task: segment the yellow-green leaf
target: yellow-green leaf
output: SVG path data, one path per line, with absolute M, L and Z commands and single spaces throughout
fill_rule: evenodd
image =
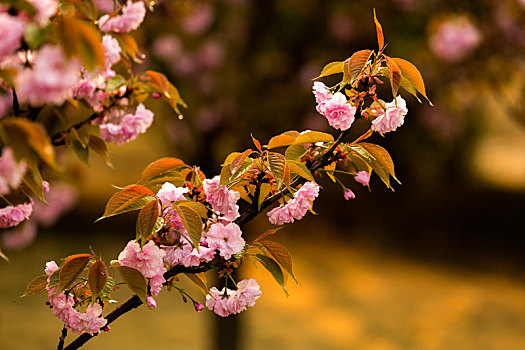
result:
M 314 143 L 319 142 L 333 142 L 334 140 L 333 136 L 331 134 L 315 131 L 310 131 L 303 133 L 298 136 L 293 143 L 296 144 Z
M 203 218 L 208 218 L 206 206 L 203 204 L 199 202 L 195 202 L 188 200 L 178 200 L 180 201 L 175 201 L 174 204 L 181 206 L 185 206 L 190 208 L 196 212 L 197 213 Z
M 268 152 L 268 164 L 271 172 L 275 178 L 278 184 L 279 188 L 284 179 L 285 172 L 286 160 L 282 154 L 274 152 Z
M 174 207 L 189 235 L 193 247 L 197 248 L 202 235 L 203 225 L 200 215 L 190 207 L 182 205 L 174 205 Z
M 295 131 L 288 131 L 279 135 L 272 137 L 269 142 L 267 146 L 268 149 L 270 149 L 282 146 L 287 146 L 293 143 L 295 140 L 300 134 L 299 132 Z
M 146 204 L 140 211 L 137 220 L 136 227 L 137 235 L 141 240 L 141 245 L 145 244 L 149 236 L 152 234 L 158 218 L 160 209 L 160 199 L 155 199 Z
M 363 148 L 376 159 L 380 166 L 389 174 L 399 183 L 401 182 L 396 178 L 395 173 L 394 164 L 392 159 L 388 151 L 382 147 L 378 145 L 370 143 L 358 143 Z
M 297 160 L 301 158 L 307 151 L 307 149 L 302 145 L 304 144 L 292 144 L 286 149 L 285 154 L 285 158 L 288 160 Z
M 402 74 L 413 86 L 420 94 L 424 96 L 427 100 L 432 106 L 432 102 L 428 99 L 423 78 L 417 67 L 410 62 L 406 60 L 399 58 L 391 58 L 396 63 L 400 70 Z
M 272 257 L 292 276 L 296 282 L 298 282 L 294 275 L 293 270 L 293 263 L 292 258 L 289 252 L 286 247 L 279 243 L 273 241 L 263 240 L 258 242 L 263 245 L 270 254 L 270 257 Z
M 354 80 L 358 77 L 365 67 L 369 59 L 373 52 L 374 51 L 368 50 L 361 50 L 356 52 L 349 58 L 345 60 L 343 65 L 344 71 L 343 82 L 348 84 L 352 84 Z
M 290 168 L 291 172 L 296 174 L 310 181 L 316 182 L 315 181 L 315 180 L 311 173 L 305 165 L 301 163 L 294 160 L 287 160 L 287 163 Z
M 119 273 L 121 277 L 133 293 L 139 297 L 141 301 L 145 302 L 147 294 L 147 281 L 143 274 L 138 270 L 134 268 L 126 266 L 118 266 L 118 264 L 115 268 Z
M 260 254 L 256 254 L 258 255 L 255 255 L 256 259 L 268 270 L 277 282 L 283 289 L 286 295 L 288 297 L 288 293 L 285 287 L 284 276 L 282 271 L 278 263 L 273 259 L 265 255 Z
M 193 282 L 199 289 L 203 294 L 205 297 L 208 293 L 208 288 L 206 284 L 206 279 L 203 273 L 194 274 L 190 273 L 185 273 L 184 276 L 185 276 Z
M 328 63 L 322 70 L 319 76 L 314 79 L 315 80 L 323 77 L 332 75 L 340 73 L 343 73 L 343 68 L 344 62 L 340 61 L 336 61 L 334 62 Z
M 177 158 L 166 157 L 157 160 L 149 164 L 141 174 L 140 182 L 142 183 L 148 181 L 153 178 L 167 172 L 171 170 L 177 169 L 181 167 L 187 167 L 187 165 L 181 160 Z
M 33 279 L 27 286 L 24 292 L 19 298 L 25 297 L 31 295 L 38 293 L 46 289 L 48 276 L 46 275 L 42 275 Z

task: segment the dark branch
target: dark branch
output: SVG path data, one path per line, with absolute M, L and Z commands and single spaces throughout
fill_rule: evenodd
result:
M 64 327 L 61 332 L 61 334 L 59 338 L 59 342 L 57 348 L 57 350 L 63 350 L 65 339 L 67 336 L 67 329 L 64 325 Z

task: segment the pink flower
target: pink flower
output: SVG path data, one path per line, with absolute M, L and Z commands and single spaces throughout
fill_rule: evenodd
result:
M 24 220 L 28 219 L 32 212 L 33 206 L 32 200 L 31 202 L 14 206 L 8 206 L 0 209 L 0 228 L 7 228 L 15 226 L 19 224 Z
M 55 261 L 48 261 L 50 262 L 46 262 L 46 264 L 45 273 L 49 276 L 51 276 L 54 272 L 58 270 L 59 268 Z
M 232 293 L 228 299 L 227 304 L 228 308 L 230 312 L 236 314 L 241 312 L 245 310 L 247 306 L 252 307 L 255 305 L 255 301 L 262 295 L 259 285 L 254 278 L 249 278 L 251 279 L 243 280 L 237 283 L 237 290 Z
M 317 198 L 319 191 L 319 186 L 313 182 L 307 182 L 294 194 L 294 198 L 289 201 L 283 206 L 276 207 L 267 213 L 270 222 L 275 225 L 281 225 L 285 223 L 291 223 L 296 219 L 298 220 L 302 218 L 311 207 L 311 202 Z
M 372 122 L 372 130 L 376 131 L 383 134 L 392 131 L 394 131 L 404 123 L 404 118 L 408 112 L 406 105 L 406 102 L 399 94 L 394 101 L 385 104 L 386 111 L 382 109 L 376 109 L 375 112 L 377 116 Z
M 226 288 L 223 288 L 220 292 L 216 287 L 213 287 L 209 290 L 209 294 L 206 295 L 206 307 L 210 310 L 214 311 L 218 315 L 222 317 L 227 317 L 232 313 L 229 309 L 227 304 L 228 300 L 225 295 L 226 291 Z M 233 291 L 228 289 L 227 291 L 230 295 Z
M 139 243 L 133 240 L 130 240 L 124 250 L 119 255 L 118 260 L 121 265 L 132 267 L 138 270 L 147 278 L 152 278 L 160 274 L 162 274 L 167 271 L 163 264 L 163 259 L 165 255 L 164 250 L 160 249 L 153 241 L 149 241 L 141 249 Z
M 364 171 L 358 171 L 354 176 L 354 180 L 359 183 L 363 185 L 363 186 L 367 186 L 369 184 L 370 178 L 368 172 Z
M 218 187 L 220 180 L 220 176 L 216 176 L 212 179 L 205 179 L 203 182 L 203 188 L 207 198 L 206 201 L 212 205 L 213 210 L 217 211 L 221 214 L 226 215 L 232 213 L 233 218 L 231 221 L 235 219 L 238 213 L 238 207 L 236 204 L 240 197 L 240 193 L 232 190 L 228 190 L 226 186 Z
M 0 61 L 6 56 L 16 51 L 20 46 L 25 27 L 25 22 L 19 17 L 9 15 L 6 11 L 0 14 Z
M 2 247 L 13 250 L 19 250 L 23 249 L 33 243 L 36 237 L 37 231 L 37 223 L 29 219 L 27 222 L 14 229 L 9 231 L 2 235 Z
M 188 33 L 193 34 L 199 34 L 205 31 L 210 27 L 213 22 L 214 16 L 213 9 L 211 5 L 206 3 L 199 3 L 196 5 L 194 5 L 193 11 L 187 16 L 182 19 L 181 24 L 182 29 Z
M 110 68 L 115 64 L 119 62 L 121 57 L 120 55 L 121 49 L 118 41 L 108 34 L 103 36 L 102 45 L 104 49 L 105 59 L 104 66 L 104 70 L 102 74 L 105 79 L 109 79 L 115 76 L 115 72 Z
M 146 109 L 142 103 L 137 106 L 135 114 L 124 114 L 120 119 L 120 123 L 118 120 L 121 112 L 115 109 L 110 115 L 105 116 L 112 121 L 99 125 L 101 137 L 104 141 L 113 143 L 120 145 L 135 139 L 140 134 L 145 132 L 151 126 L 153 119 L 153 114 L 150 110 Z
M 146 303 L 148 307 L 152 308 L 156 308 L 157 306 L 156 301 L 152 296 L 148 296 L 147 298 L 146 296 Z
M 99 11 L 106 13 L 110 13 L 117 9 L 115 9 L 115 4 L 113 0 L 93 0 L 94 3 Z
M 58 0 L 28 0 L 35 8 L 37 12 L 35 18 L 35 19 L 39 24 L 40 26 L 44 26 L 48 24 L 50 18 L 56 14 L 58 10 Z
M 344 199 L 346 200 L 355 199 L 356 196 L 355 195 L 350 189 L 346 189 L 344 193 Z
M 136 29 L 140 26 L 144 19 L 146 11 L 143 1 L 133 2 L 128 0 L 126 4 L 122 9 L 122 14 L 110 18 L 110 15 L 105 15 L 98 20 L 99 27 L 102 31 L 107 32 L 113 31 L 114 32 L 128 32 Z
M 479 43 L 481 40 L 481 35 L 477 27 L 465 16 L 458 16 L 452 17 L 440 24 L 435 33 L 433 33 L 429 39 L 429 45 L 433 52 L 440 58 L 446 61 L 453 62 L 459 61 L 469 54 Z
M 340 130 L 347 130 L 351 126 L 355 119 L 356 107 L 354 107 L 348 103 L 345 96 L 341 93 L 337 92 L 330 99 L 319 105 L 320 107 L 322 104 L 321 112 L 328 120 L 329 124 L 333 127 Z
M 107 321 L 106 319 L 100 316 L 102 312 L 102 308 L 99 304 L 95 304 L 88 306 L 85 313 L 81 313 L 73 309 L 72 310 L 66 323 L 66 326 L 72 330 L 73 332 L 78 334 L 87 333 L 92 335 L 101 331 L 99 330 L 106 325 Z
M 163 285 L 166 281 L 163 275 L 163 274 L 166 270 L 165 268 L 163 272 L 156 275 L 150 279 L 150 287 L 151 293 L 153 296 L 157 296 L 161 290 L 163 286 Z
M 15 159 L 12 151 L 10 147 L 5 146 L 2 151 L 2 154 L 0 158 L 0 195 L 4 195 L 10 192 L 10 188 L 15 189 L 19 186 L 26 171 L 26 164 L 23 160 L 18 163 Z
M 58 46 L 44 45 L 40 50 L 36 52 L 32 69 L 25 69 L 19 73 L 15 80 L 17 87 L 17 93 L 18 97 L 21 102 L 28 102 L 34 106 L 42 105 L 48 103 L 60 105 L 70 96 L 71 88 L 78 82 L 79 78 L 78 72 L 80 68 L 78 60 L 74 58 L 68 61 L 63 54 L 62 49 Z
M 204 309 L 204 305 L 198 302 L 194 302 L 194 307 L 196 311 L 196 312 L 200 312 Z
M 34 203 L 34 209 L 32 218 L 42 226 L 51 226 L 55 224 L 57 220 L 74 206 L 78 198 L 78 191 L 74 186 L 64 183 L 54 183 L 46 195 L 46 200 L 48 204 L 38 201 Z
M 189 192 L 189 189 L 185 187 L 177 187 L 171 183 L 165 182 L 157 193 L 157 195 L 161 200 L 163 208 L 170 207 L 173 203 L 173 202 L 181 200 L 185 200 L 184 194 Z
M 313 83 L 313 91 L 316 101 L 316 103 L 321 104 L 328 100 L 332 97 L 332 94 L 328 88 L 324 83 L 317 81 Z
M 153 43 L 152 49 L 155 55 L 160 58 L 167 61 L 171 61 L 177 58 L 183 51 L 182 43 L 176 36 L 172 35 L 165 35 L 156 39 Z
M 221 223 L 217 223 L 212 225 L 206 234 L 206 238 L 209 248 L 219 250 L 219 254 L 226 259 L 230 259 L 232 255 L 241 252 L 245 245 L 245 241 L 242 237 L 242 232 L 239 226 L 235 223 L 231 223 L 224 225 Z

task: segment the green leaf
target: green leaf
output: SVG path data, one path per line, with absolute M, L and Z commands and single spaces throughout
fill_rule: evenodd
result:
M 285 154 L 285 158 L 288 160 L 297 160 L 301 158 L 307 151 L 307 149 L 302 145 L 304 144 L 292 144 L 286 149 Z
M 174 207 L 189 235 L 193 247 L 198 249 L 199 242 L 201 238 L 202 234 L 203 226 L 201 218 L 199 214 L 188 206 L 178 205 L 174 205 Z
M 340 61 L 336 61 L 334 62 L 328 63 L 322 70 L 319 76 L 314 79 L 315 80 L 323 77 L 332 75 L 334 74 L 343 73 L 344 67 L 343 69 L 344 62 Z
M 258 242 L 263 245 L 273 258 L 292 276 L 297 284 L 298 282 L 293 272 L 293 263 L 292 258 L 289 252 L 286 247 L 279 243 L 272 241 L 263 240 Z
M 388 56 L 384 55 L 390 75 L 390 79 L 393 97 L 396 98 L 401 82 L 401 78 L 402 76 L 401 71 L 396 62 Z
M 97 220 L 97 221 L 108 217 L 139 209 L 143 207 L 153 199 L 155 198 L 155 194 L 149 189 L 141 185 L 129 185 L 116 193 L 111 197 L 106 206 L 103 216 Z
M 356 52 L 349 58 L 344 61 L 344 71 L 343 82 L 347 84 L 352 84 L 354 80 L 358 77 L 365 67 L 370 57 L 374 52 L 370 50 L 361 50 Z
M 77 255 L 72 255 L 66 258 L 60 268 L 59 277 L 59 292 L 65 289 L 75 282 L 78 276 L 83 272 L 91 257 L 91 254 L 75 254 Z
M 275 178 L 278 184 L 278 188 L 280 188 L 283 182 L 285 174 L 286 160 L 282 154 L 274 152 L 268 152 L 268 161 L 269 167 L 271 172 Z
M 331 134 L 315 131 L 309 131 L 301 134 L 295 139 L 294 144 L 303 144 L 307 143 L 326 142 L 333 142 L 334 140 L 333 136 Z
M 265 200 L 270 193 L 271 191 L 271 185 L 268 183 L 262 183 L 259 190 L 258 205 L 258 209 L 260 210 L 262 202 Z
M 136 228 L 136 233 L 138 238 L 140 238 L 141 246 L 145 244 L 148 238 L 153 232 L 159 216 L 160 206 L 160 199 L 155 199 L 146 204 L 140 211 L 137 219 Z
M 399 58 L 391 58 L 397 65 L 401 72 L 403 77 L 422 95 L 426 98 L 430 105 L 433 105 L 431 101 L 428 99 L 423 78 L 417 67 L 410 62 L 406 60 Z M 417 95 L 413 93 L 403 85 L 403 80 L 401 84 L 406 90 L 410 92 L 417 97 Z
M 51 32 L 49 27 L 41 28 L 35 23 L 29 23 L 26 27 L 24 33 L 24 40 L 27 44 L 30 49 L 35 50 L 39 48 L 46 39 Z
M 26 159 L 27 163 L 27 169 L 26 173 L 23 178 L 23 184 L 35 195 L 42 201 L 47 204 L 47 203 L 44 197 L 43 185 L 43 180 L 41 175 L 36 157 L 31 157 L 31 159 Z
M 72 140 L 71 144 L 73 149 L 80 160 L 86 164 L 89 165 L 89 150 L 88 148 L 83 146 L 80 142 L 76 140 Z
M 92 295 L 92 300 L 95 301 L 97 297 L 98 297 L 105 287 L 108 276 L 108 272 L 107 268 L 105 264 L 102 260 L 97 260 L 91 267 L 88 272 L 88 282 Z
M 44 129 L 41 125 L 22 118 L 8 118 L 1 121 L 3 127 L 9 143 L 22 142 L 27 143 L 38 155 L 42 160 L 52 167 L 56 169 L 58 168 L 55 158 L 55 152 L 49 137 Z
M 175 201 L 174 204 L 181 206 L 186 206 L 198 213 L 201 217 L 206 219 L 208 217 L 207 213 L 208 213 L 207 209 L 205 205 L 199 202 L 195 202 L 188 200 L 178 200 L 180 201 Z
M 377 21 L 376 13 L 375 9 L 373 10 L 374 16 L 374 20 L 376 28 L 379 51 L 381 51 L 384 47 L 384 36 L 383 32 L 382 27 L 378 20 Z
M 205 277 L 203 273 L 194 274 L 190 273 L 184 273 L 184 277 L 185 276 L 193 282 L 199 289 L 203 294 L 205 297 L 208 293 L 208 288 L 205 281 L 206 281 Z
M 42 275 L 33 279 L 27 286 L 24 292 L 19 298 L 21 298 L 38 293 L 42 291 L 46 290 L 48 276 L 46 275 Z
M 132 292 L 139 297 L 142 302 L 146 302 L 145 301 L 147 294 L 147 281 L 143 274 L 138 270 L 134 268 L 126 266 L 117 266 L 115 267 L 118 272 L 123 280 Z
M 283 289 L 287 297 L 289 295 L 285 287 L 284 278 L 283 272 L 282 271 L 278 263 L 273 259 L 265 255 L 259 254 L 255 255 L 255 256 L 258 261 L 269 271 L 276 281 Z
M 399 183 L 401 182 L 396 178 L 395 173 L 394 164 L 392 159 L 389 153 L 382 147 L 378 145 L 369 143 L 359 143 L 359 146 L 365 149 L 368 153 L 374 157 L 381 167 Z
M 290 168 L 291 172 L 296 174 L 310 181 L 315 182 L 315 180 L 313 176 L 306 166 L 303 164 L 294 160 L 287 160 L 287 163 Z
M 100 156 L 108 166 L 112 167 L 109 156 L 107 146 L 106 148 L 106 143 L 99 137 L 95 135 L 89 135 L 88 147 Z
M 187 165 L 181 160 L 177 158 L 167 157 L 166 158 L 162 158 L 151 163 L 144 170 L 141 175 L 140 182 L 143 183 L 168 172 L 182 167 L 187 167 Z
M 239 155 L 235 158 L 233 160 L 230 166 L 232 174 L 233 173 L 237 172 L 241 167 L 248 156 L 254 152 L 253 150 L 249 149 Z
M 108 275 L 102 291 L 100 295 L 101 298 L 106 300 L 109 299 L 109 296 L 112 291 L 113 291 L 116 284 L 115 280 L 114 279 L 111 275 Z
M 127 80 L 123 76 L 119 75 L 116 75 L 110 79 L 106 82 L 106 92 L 112 92 L 118 89 L 126 84 Z
M 275 148 L 283 146 L 287 146 L 293 143 L 300 134 L 299 132 L 292 130 L 293 131 L 288 131 L 276 136 L 272 137 L 269 142 L 267 146 L 268 150 L 269 149 Z
M 388 188 L 392 189 L 390 182 L 389 173 L 377 159 L 363 147 L 360 146 L 360 144 L 356 144 L 349 147 L 360 156 L 379 176 Z

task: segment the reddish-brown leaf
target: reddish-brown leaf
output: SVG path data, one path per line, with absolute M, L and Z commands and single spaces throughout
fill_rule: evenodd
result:
M 380 52 L 384 47 L 384 36 L 381 24 L 379 22 L 376 16 L 376 12 L 374 8 L 373 14 L 374 12 L 374 20 L 376 28 L 378 42 L 379 50 Z
M 352 83 L 356 77 L 357 78 L 364 68 L 373 51 L 369 50 L 361 50 L 356 52 L 349 58 L 344 61 L 344 72 L 343 81 L 347 83 Z
M 432 102 L 428 99 L 423 78 L 417 67 L 410 62 L 406 60 L 399 58 L 391 58 L 396 63 L 400 70 L 403 76 L 404 77 L 409 80 L 409 81 L 420 94 L 424 96 L 427 100 L 432 106 Z
M 129 185 L 116 193 L 111 197 L 107 204 L 103 215 L 100 219 L 130 211 L 140 209 L 146 205 L 150 201 L 145 197 L 155 197 L 155 194 L 151 190 L 144 186 L 140 185 Z
M 141 174 L 140 182 L 145 182 L 155 177 L 175 168 L 181 167 L 185 167 L 186 165 L 182 160 L 175 158 L 170 157 L 166 157 L 157 160 L 149 164 Z
M 137 236 L 141 238 L 141 243 L 145 244 L 149 236 L 151 235 L 156 224 L 159 216 L 160 206 L 160 199 L 156 199 L 151 201 L 142 208 L 139 213 L 137 220 L 136 228 L 137 232 Z
M 397 95 L 401 81 L 402 74 L 400 69 L 395 61 L 391 58 L 385 55 L 384 54 L 390 74 L 390 79 L 392 90 L 393 97 L 395 98 Z
M 108 274 L 107 268 L 105 264 L 102 260 L 97 260 L 91 267 L 88 272 L 88 283 L 91 290 L 93 301 L 97 298 L 103 290 L 107 280 Z
M 66 258 L 62 264 L 59 271 L 59 290 L 63 290 L 70 286 L 84 270 L 91 257 L 91 254 L 75 254 L 77 255 L 72 255 Z

